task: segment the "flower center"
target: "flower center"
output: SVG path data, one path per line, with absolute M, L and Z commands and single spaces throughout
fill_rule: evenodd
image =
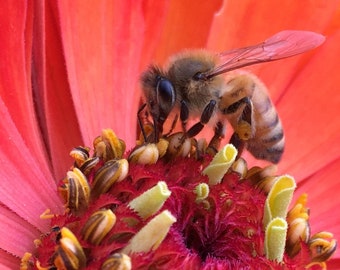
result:
M 36 242 L 37 248 L 34 253 L 27 253 L 22 259 L 21 269 L 168 269 L 176 267 L 205 269 L 219 267 L 223 269 L 242 269 L 249 267 L 256 269 L 290 269 L 317 264 L 324 268 L 326 260 L 335 252 L 336 242 L 329 233 L 321 232 L 311 237 L 308 222 L 309 216 L 305 197 L 301 197 L 288 213 L 288 208 L 295 186 L 295 180 L 289 176 L 276 176 L 274 166 L 248 169 L 245 161 L 241 158 L 237 159 L 237 150 L 231 145 L 227 145 L 212 158 L 192 140 L 182 140 L 179 135 L 174 134 L 156 144 L 140 143 L 130 154 L 125 153 L 125 143 L 110 130 L 104 130 L 102 134 L 94 140 L 93 157 L 90 156 L 90 149 L 86 147 L 77 147 L 70 152 L 75 161 L 73 168 L 68 172 L 59 187 L 59 192 L 65 203 L 65 213 L 61 215 L 47 214 L 51 221 L 51 231 L 44 234 Z

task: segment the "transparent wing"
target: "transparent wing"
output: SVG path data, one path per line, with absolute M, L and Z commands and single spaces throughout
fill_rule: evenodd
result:
M 312 49 L 318 46 L 324 42 L 325 38 L 323 35 L 307 31 L 299 31 L 287 30 L 278 33 L 261 43 L 256 45 L 251 46 L 227 51 L 219 54 L 222 64 L 217 66 L 216 68 L 204 74 L 208 78 L 239 68 L 259 63 L 273 61 L 297 55 Z

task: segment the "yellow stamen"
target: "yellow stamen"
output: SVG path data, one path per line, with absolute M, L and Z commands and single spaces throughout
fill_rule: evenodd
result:
M 288 175 L 284 175 L 277 178 L 268 195 L 265 203 L 264 216 L 263 220 L 264 228 L 266 228 L 270 221 L 275 218 L 278 217 L 285 219 L 286 217 L 289 204 L 291 201 L 296 185 L 294 178 Z
M 233 145 L 229 144 L 228 144 L 222 148 L 214 157 L 210 164 L 204 169 L 202 173 L 203 175 L 207 175 L 209 179 L 209 185 L 214 185 L 220 183 L 222 179 L 232 164 L 234 162 L 237 155 L 237 150 Z
M 52 211 L 50 209 L 46 209 L 40 216 L 40 219 L 52 219 L 52 218 L 56 216 L 50 212 Z
M 265 253 L 267 258 L 271 260 L 275 260 L 279 262 L 281 262 L 282 261 L 285 248 L 286 237 L 287 229 L 287 223 L 283 218 L 277 217 L 273 219 L 268 223 L 268 224 L 265 231 Z
M 146 252 L 157 249 L 167 235 L 170 228 L 173 223 L 176 222 L 176 218 L 167 210 L 165 210 L 156 216 L 150 221 L 131 239 L 129 243 L 121 252 L 126 253 Z
M 294 257 L 301 249 L 301 241 L 305 243 L 309 242 L 310 233 L 310 229 L 308 219 L 309 221 L 309 210 L 306 206 L 307 200 L 307 194 L 302 194 L 298 199 L 295 204 L 293 208 L 288 212 L 287 217 L 287 222 L 289 226 L 287 234 L 287 243 L 286 250 L 290 257 Z
M 157 212 L 162 207 L 164 203 L 171 194 L 171 192 L 168 188 L 166 183 L 163 181 L 159 181 L 157 185 L 148 190 L 139 196 L 137 197 L 129 203 L 130 208 L 137 212 L 139 216 L 145 219 L 151 216 Z

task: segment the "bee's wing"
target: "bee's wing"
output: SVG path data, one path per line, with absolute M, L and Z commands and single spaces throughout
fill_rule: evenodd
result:
M 263 62 L 267 62 L 289 57 L 308 51 L 318 46 L 324 42 L 325 38 L 323 35 L 307 31 L 299 31 L 287 30 L 278 33 L 261 43 L 256 45 L 251 46 L 227 51 L 219 54 L 222 64 L 211 70 L 204 75 L 209 78 L 210 78 L 223 73 L 246 66 Z

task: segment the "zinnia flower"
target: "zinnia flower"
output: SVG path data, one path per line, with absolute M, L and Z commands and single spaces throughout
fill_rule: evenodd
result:
M 284 29 L 296 29 L 311 30 L 325 35 L 328 39 L 319 49 L 294 58 L 250 68 L 267 84 L 285 128 L 287 145 L 285 154 L 279 166 L 279 173 L 293 175 L 297 182 L 296 199 L 304 192 L 308 193 L 308 206 L 311 210 L 309 221 L 313 235 L 320 231 L 330 231 L 338 239 L 340 218 L 336 211 L 340 204 L 336 193 L 339 168 L 339 120 L 335 117 L 340 98 L 335 89 L 340 83 L 336 73 L 340 66 L 336 58 L 340 51 L 339 10 L 338 0 L 321 3 L 283 3 L 242 1 L 208 2 L 200 5 L 177 1 L 168 2 L 146 1 L 57 2 L 17 1 L 2 6 L 0 30 L 2 36 L 0 109 L 1 113 L 1 189 L 0 264 L 2 268 L 16 269 L 26 251 L 34 255 L 24 258 L 29 266 L 48 266 L 65 263 L 62 253 L 68 244 L 75 249 L 79 266 L 99 267 L 107 259 L 111 263 L 122 261 L 135 267 L 171 265 L 191 269 L 195 267 L 218 268 L 278 266 L 277 261 L 268 259 L 263 252 L 264 239 L 261 216 L 267 197 L 248 181 L 241 181 L 238 173 L 228 172 L 220 184 L 210 186 L 209 199 L 199 197 L 196 187 L 206 190 L 209 177 L 201 174 L 212 158 L 204 157 L 203 162 L 192 159 L 178 158 L 170 164 L 160 161 L 152 165 L 129 164 L 128 181 L 120 179 L 101 194 L 105 187 L 99 185 L 97 194 L 89 198 L 88 188 L 77 170 L 65 176 L 73 161 L 68 156 L 69 150 L 78 145 L 90 146 L 103 128 L 110 127 L 125 141 L 128 151 L 124 152 L 120 140 L 114 139 L 120 152 L 116 157 L 124 159 L 136 143 L 136 117 L 140 96 L 138 84 L 139 73 L 152 61 L 163 63 L 168 56 L 181 49 L 203 47 L 219 51 L 255 44 Z M 138 208 L 142 203 L 133 200 L 154 187 L 160 187 L 169 198 L 155 211 L 144 216 Z M 168 229 L 149 247 L 138 248 L 134 245 L 147 225 L 158 224 L 156 217 L 167 221 Z M 95 150 L 100 160 L 93 159 L 86 166 L 92 189 L 98 176 L 106 177 L 105 170 L 118 165 L 110 163 L 98 174 L 103 162 L 106 147 Z M 65 195 L 72 184 L 70 179 L 81 179 L 74 183 L 80 193 L 80 204 L 66 197 L 70 212 L 66 213 L 57 190 Z M 283 256 L 286 267 L 294 267 L 310 258 L 309 248 L 303 244 L 298 257 Z M 337 269 L 340 264 L 340 255 L 338 250 L 327 263 L 329 269 Z M 107 236 L 96 233 L 98 218 L 103 218 Z M 50 220 L 39 217 L 47 208 L 53 216 Z M 118 176 L 124 175 L 126 163 L 122 162 Z M 124 251 L 130 258 L 121 254 L 108 255 L 113 251 Z M 77 148 L 76 153 L 87 153 L 87 148 Z M 245 155 L 248 165 L 257 162 Z

